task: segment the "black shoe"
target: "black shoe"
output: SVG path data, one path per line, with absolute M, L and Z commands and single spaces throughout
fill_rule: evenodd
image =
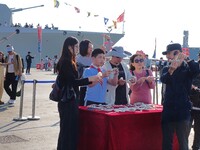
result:
M 20 89 L 17 93 L 16 91 L 16 96 L 19 97 L 21 96 L 21 91 Z

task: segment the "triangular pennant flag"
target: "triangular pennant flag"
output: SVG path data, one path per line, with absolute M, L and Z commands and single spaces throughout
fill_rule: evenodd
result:
M 113 21 L 113 25 L 116 30 L 117 28 L 117 22 L 115 21 Z
M 87 16 L 88 18 L 91 14 L 91 12 L 87 12 Z
M 76 7 L 73 8 L 75 9 L 77 13 L 80 13 L 80 9 Z
M 96 14 L 95 13 L 94 17 L 98 17 L 100 15 Z
M 65 2 L 65 4 L 70 6 L 72 5 Z
M 59 1 L 55 0 L 54 1 L 54 7 L 57 8 L 59 7 Z
M 123 22 L 124 20 L 124 16 L 125 12 L 124 12 L 117 18 L 117 22 Z
M 104 17 L 104 24 L 106 25 L 109 20 L 109 19 Z

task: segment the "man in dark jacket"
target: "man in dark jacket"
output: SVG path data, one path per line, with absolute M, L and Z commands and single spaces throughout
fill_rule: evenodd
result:
M 193 108 L 191 112 L 191 120 L 190 129 L 191 131 L 192 124 L 194 121 L 194 127 L 193 125 L 194 133 L 194 138 L 192 148 L 194 150 L 200 150 L 200 89 L 199 91 L 200 85 L 200 74 L 193 80 L 192 85 L 192 91 L 191 89 L 190 99 L 193 104 Z M 197 62 L 200 64 L 200 61 Z M 189 137 L 189 134 L 188 135 Z
M 26 74 L 29 75 L 30 75 L 30 71 L 32 60 L 34 57 L 29 54 L 32 52 L 28 52 L 28 54 L 26 56 L 26 61 L 27 65 Z
M 166 85 L 166 89 L 164 95 L 163 107 L 162 118 L 162 127 L 163 139 L 162 150 L 172 150 L 173 140 L 173 136 L 175 132 L 179 142 L 179 146 L 181 150 L 188 150 L 188 141 L 189 125 L 191 116 L 190 112 L 192 106 L 189 97 L 193 78 L 199 74 L 200 72 L 198 63 L 188 59 L 186 55 L 182 53 L 182 49 L 181 45 L 177 43 L 173 43 L 168 45 L 166 51 L 162 53 L 167 57 L 170 63 L 168 67 L 163 68 L 163 71 L 161 77 L 161 82 Z

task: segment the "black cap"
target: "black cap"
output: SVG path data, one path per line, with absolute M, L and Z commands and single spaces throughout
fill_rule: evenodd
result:
M 178 43 L 175 43 L 167 45 L 166 51 L 162 52 L 163 55 L 165 55 L 170 52 L 174 50 L 177 50 L 182 51 L 182 48 L 180 44 Z

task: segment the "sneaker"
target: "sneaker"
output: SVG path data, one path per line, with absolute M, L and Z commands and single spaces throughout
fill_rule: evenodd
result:
M 0 99 L 0 105 L 4 105 L 4 101 L 3 103 Z
M 15 100 L 10 99 L 8 102 L 8 104 L 14 104 L 15 102 Z

